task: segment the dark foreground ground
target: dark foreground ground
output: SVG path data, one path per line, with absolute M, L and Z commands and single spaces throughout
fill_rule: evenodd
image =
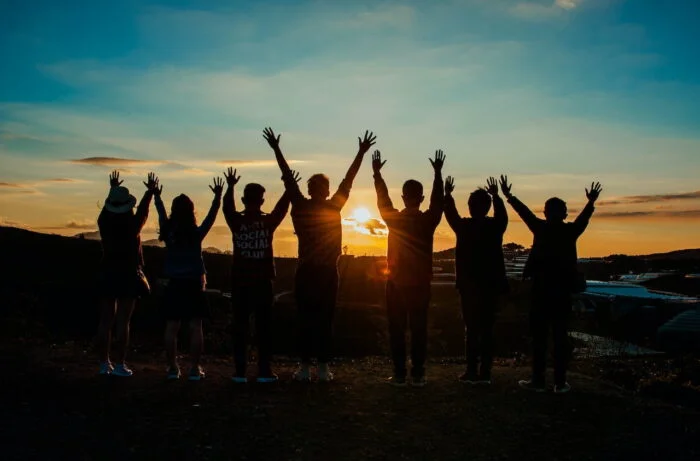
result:
M 81 460 L 133 459 L 362 460 L 440 460 L 521 459 L 593 460 L 700 459 L 700 411 L 635 397 L 578 373 L 569 378 L 574 390 L 569 395 L 531 394 L 517 389 L 516 380 L 527 377 L 527 368 L 496 367 L 492 388 L 468 388 L 455 381 L 462 365 L 433 363 L 429 367 L 429 385 L 422 389 L 393 389 L 381 381 L 391 371 L 385 359 L 371 359 L 337 364 L 335 383 L 304 385 L 290 382 L 293 365 L 290 361 L 277 367 L 282 380 L 280 384 L 234 386 L 230 381 L 231 366 L 222 359 L 210 359 L 207 364 L 208 378 L 203 383 L 165 382 L 160 358 L 134 355 L 131 362 L 137 374 L 129 379 L 95 377 L 94 361 L 83 351 L 70 347 L 33 347 L 19 344 L 2 347 L 2 361 L 5 365 L 0 404 L 2 459 Z

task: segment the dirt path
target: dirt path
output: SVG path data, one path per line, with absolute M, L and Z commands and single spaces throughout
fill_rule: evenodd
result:
M 555 459 L 559 460 L 648 459 L 681 460 L 700 459 L 700 413 L 654 402 L 638 400 L 578 374 L 570 378 L 574 391 L 569 395 L 531 394 L 517 389 L 516 380 L 527 377 L 527 368 L 495 368 L 493 387 L 484 389 L 467 388 L 455 381 L 462 366 L 430 364 L 428 385 L 425 389 L 393 389 L 381 381 L 391 370 L 385 358 L 337 365 L 337 381 L 328 385 L 291 383 L 292 364 L 279 366 L 280 384 L 234 386 L 229 379 L 231 368 L 225 361 L 214 359 L 207 364 L 208 378 L 203 383 L 165 382 L 161 363 L 147 357 L 134 357 L 135 376 L 128 379 L 95 377 L 94 362 L 81 353 L 42 350 L 27 354 L 5 351 L 3 357 L 13 374 L 3 376 L 2 414 L 3 459 L 77 460 L 136 459 L 349 460 L 408 460 Z

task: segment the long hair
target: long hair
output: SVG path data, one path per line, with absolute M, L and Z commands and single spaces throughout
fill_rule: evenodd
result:
M 197 224 L 195 215 L 194 204 L 190 198 L 183 193 L 173 199 L 170 216 L 161 228 L 159 234 L 159 240 L 178 245 L 194 243 L 197 238 Z

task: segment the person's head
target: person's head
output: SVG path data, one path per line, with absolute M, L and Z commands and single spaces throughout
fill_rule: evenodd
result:
M 164 240 L 169 234 L 173 235 L 176 241 L 190 240 L 194 238 L 197 227 L 194 204 L 190 198 L 186 194 L 181 194 L 173 199 L 171 207 L 171 213 L 165 225 L 160 228 L 160 239 Z
M 423 192 L 423 187 L 421 183 L 415 180 L 411 179 L 406 181 L 403 185 L 402 190 L 402 196 L 404 203 L 405 207 L 410 208 L 416 208 L 420 206 L 424 199 Z
M 483 189 L 478 189 L 470 194 L 468 201 L 468 206 L 470 214 L 473 218 L 484 218 L 488 213 L 492 205 L 492 200 L 490 194 Z
M 255 183 L 250 183 L 245 186 L 243 194 L 242 201 L 244 203 L 246 211 L 259 211 L 262 206 L 264 202 L 264 197 L 265 189 L 262 185 Z
M 326 175 L 322 174 L 314 174 L 309 178 L 307 182 L 308 188 L 308 192 L 312 199 L 323 200 L 327 199 L 330 195 L 330 186 L 329 179 Z
M 133 209 L 136 205 L 137 201 L 136 197 L 130 194 L 128 188 L 121 186 L 116 187 L 112 187 L 105 202 L 104 206 L 105 210 L 111 213 L 120 215 L 124 214 L 129 215 L 133 215 Z
M 552 197 L 546 201 L 545 205 L 544 210 L 545 217 L 548 222 L 562 222 L 566 219 L 568 214 L 566 202 L 561 199 L 557 197 Z

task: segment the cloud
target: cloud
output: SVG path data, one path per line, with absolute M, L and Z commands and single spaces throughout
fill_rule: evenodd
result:
M 0 182 L 0 188 L 22 188 L 25 187 L 21 185 L 16 183 Z
M 594 214 L 594 218 L 635 218 L 642 217 L 665 218 L 700 218 L 700 209 L 691 209 L 689 210 L 651 210 L 629 211 L 603 211 Z
M 574 10 L 582 4 L 583 0 L 556 0 L 549 5 L 531 1 L 525 2 L 520 2 L 508 9 L 508 13 L 521 19 L 533 21 L 545 21 L 562 17 L 566 12 Z
M 89 229 L 91 230 L 97 228 L 97 224 L 93 221 L 85 220 L 87 221 L 71 221 L 62 226 L 69 229 L 76 229 L 85 230 Z
M 572 9 L 577 7 L 581 2 L 581 0 L 555 0 L 555 5 L 561 8 L 566 9 Z
M 691 192 L 679 193 L 658 194 L 646 195 L 638 195 L 626 196 L 609 200 L 603 200 L 597 203 L 602 206 L 636 204 L 642 204 L 658 202 L 662 202 L 680 200 L 689 200 L 700 199 L 700 190 Z
M 45 182 L 54 183 L 75 183 L 82 182 L 82 181 L 70 178 L 50 178 L 45 180 Z
M 388 235 L 388 228 L 384 222 L 376 218 L 371 218 L 361 223 L 353 218 L 346 218 L 342 221 L 345 226 L 351 227 L 360 234 L 381 237 Z
M 279 164 L 274 160 L 221 160 L 216 162 L 218 164 L 226 165 L 234 167 L 249 167 L 254 168 L 261 167 L 259 168 L 275 167 Z M 286 160 L 289 165 L 304 163 L 308 163 L 306 161 L 298 160 Z
M 135 166 L 158 165 L 165 163 L 161 161 L 142 160 L 113 157 L 88 157 L 86 158 L 69 160 L 71 163 L 80 164 L 100 166 L 116 167 L 129 166 Z

